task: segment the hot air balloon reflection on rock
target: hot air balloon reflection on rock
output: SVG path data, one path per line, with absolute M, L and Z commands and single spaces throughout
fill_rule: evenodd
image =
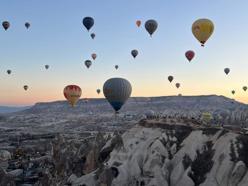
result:
M 79 99 L 80 99 L 81 95 L 82 92 L 80 87 L 76 85 L 69 85 L 65 87 L 63 92 L 65 97 L 68 101 L 71 106 L 74 107 Z
M 129 81 L 125 79 L 121 78 L 111 78 L 106 81 L 103 86 L 103 92 L 105 97 L 108 101 L 115 111 L 117 113 L 125 103 L 130 96 L 132 91 L 132 87 Z

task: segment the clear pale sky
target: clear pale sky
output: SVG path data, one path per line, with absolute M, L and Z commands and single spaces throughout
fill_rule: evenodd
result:
M 62 92 L 64 87 L 69 84 L 78 84 L 82 89 L 82 97 L 103 97 L 103 95 L 98 96 L 96 92 L 97 87 L 101 89 L 105 81 L 111 77 L 124 77 L 131 82 L 133 89 L 132 96 L 157 96 L 176 95 L 180 93 L 184 95 L 197 95 L 214 94 L 227 96 L 243 102 L 248 102 L 248 92 L 242 91 L 242 86 L 248 85 L 248 10 L 247 12 L 248 2 L 244 0 L 207 0 L 203 1 L 195 0 L 122 0 L 6 0 L 0 0 L 0 22 L 7 20 L 12 24 L 7 31 L 0 27 L 0 105 L 29 105 L 38 102 L 44 102 L 64 99 Z M 191 25 L 197 18 L 207 18 L 212 20 L 216 26 L 214 32 L 203 49 L 191 33 Z M 91 39 L 87 31 L 82 24 L 82 20 L 86 15 L 95 18 L 95 26 L 90 30 L 96 34 L 95 40 Z M 158 28 L 151 39 L 145 30 L 143 24 L 147 19 L 154 19 L 158 21 Z M 96 52 L 98 56 L 89 70 L 84 65 L 84 61 L 90 58 L 92 52 Z M 190 64 L 183 54 L 188 50 L 195 50 L 196 56 Z M 135 60 L 131 57 L 130 50 L 136 49 L 140 52 Z M 227 66 L 232 70 L 227 77 L 222 70 Z M 139 18 L 142 22 L 142 27 L 137 28 L 134 22 Z M 173 75 L 175 79 L 171 85 L 167 79 L 167 75 Z M 31 26 L 28 31 L 24 26 L 25 21 L 31 22 Z M 177 82 L 182 83 L 179 90 L 174 87 Z M 25 84 L 29 85 L 29 91 L 22 90 Z M 44 64 L 50 64 L 50 69 L 45 71 Z M 7 69 L 13 70 L 11 76 L 6 73 Z M 231 93 L 232 89 L 237 90 L 234 97 Z M 115 64 L 119 65 L 119 70 L 114 69 Z

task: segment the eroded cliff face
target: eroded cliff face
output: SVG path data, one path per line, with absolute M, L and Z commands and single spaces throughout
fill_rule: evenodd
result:
M 98 185 L 111 185 L 115 186 L 138 185 L 161 186 L 192 186 L 196 185 L 207 186 L 216 186 L 246 186 L 248 183 L 248 136 L 222 128 L 212 128 L 204 127 L 190 123 L 167 123 L 164 121 L 144 121 L 120 136 L 117 135 L 107 142 L 98 155 L 97 159 L 100 166 L 91 172 L 80 177 L 72 174 L 68 180 L 71 185 L 85 185 L 89 186 Z

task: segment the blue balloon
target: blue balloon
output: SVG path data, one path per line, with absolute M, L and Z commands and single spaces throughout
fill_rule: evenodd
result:
M 91 29 L 94 24 L 94 19 L 91 17 L 85 17 L 83 20 L 83 24 L 89 32 L 90 28 Z
M 104 83 L 103 90 L 104 95 L 115 111 L 118 112 L 125 103 L 130 96 L 132 91 L 132 87 L 130 83 L 126 79 L 120 78 L 111 78 Z

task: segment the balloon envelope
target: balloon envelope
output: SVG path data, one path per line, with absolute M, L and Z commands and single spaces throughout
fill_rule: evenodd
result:
M 83 24 L 89 32 L 90 28 L 91 29 L 94 24 L 94 19 L 91 17 L 85 17 L 83 20 Z
M 175 84 L 178 89 L 180 87 L 180 83 L 177 83 Z
M 195 55 L 194 51 L 190 50 L 186 52 L 185 55 L 188 60 L 189 61 L 191 61 L 194 57 Z
M 229 68 L 225 68 L 224 71 L 226 75 L 229 74 L 230 70 Z
M 97 54 L 93 53 L 91 56 L 93 60 L 95 60 L 97 56 Z
M 139 28 L 141 24 L 141 22 L 142 21 L 138 20 L 137 19 L 136 24 Z
M 23 86 L 24 90 L 27 90 L 29 88 L 27 87 L 29 86 L 25 85 Z
M 85 63 L 86 67 L 89 68 L 92 64 L 91 60 L 86 60 Z
M 199 19 L 195 21 L 192 26 L 192 32 L 196 39 L 200 42 L 203 47 L 205 43 L 209 38 L 212 34 L 214 30 L 214 25 L 212 21 L 208 19 Z
M 91 38 L 94 39 L 95 37 L 95 33 L 91 33 Z
M 119 67 L 118 65 L 115 65 L 115 66 L 116 71 Z
M 11 70 L 7 70 L 7 74 L 11 74 Z
M 128 80 L 121 78 L 111 78 L 104 83 L 103 90 L 104 95 L 113 108 L 116 112 L 121 109 L 121 108 L 125 103 L 130 96 L 132 91 L 132 88 L 130 83 Z
M 246 91 L 247 90 L 247 86 L 243 86 L 243 90 Z
M 48 69 L 49 67 L 49 65 L 45 65 L 45 69 Z
M 10 23 L 7 21 L 3 21 L 2 24 L 3 28 L 6 30 L 10 27 Z
M 169 83 L 170 82 L 172 82 L 174 78 L 172 77 L 174 76 L 168 76 Z
M 151 20 L 146 21 L 145 26 L 145 28 L 150 35 L 151 37 L 152 35 L 156 30 L 158 26 L 158 24 L 155 20 L 151 19 Z
M 25 25 L 26 28 L 28 29 L 30 27 L 30 23 L 26 22 Z
M 230 92 L 234 95 L 235 94 L 235 90 L 233 90 Z
M 132 56 L 133 56 L 135 59 L 138 54 L 138 50 L 135 49 L 131 51 Z
M 101 90 L 99 89 L 97 89 L 97 93 L 100 94 Z
M 81 94 L 82 92 L 80 87 L 76 85 L 69 85 L 65 87 L 63 92 L 65 97 L 68 101 L 73 108 L 81 96 Z

